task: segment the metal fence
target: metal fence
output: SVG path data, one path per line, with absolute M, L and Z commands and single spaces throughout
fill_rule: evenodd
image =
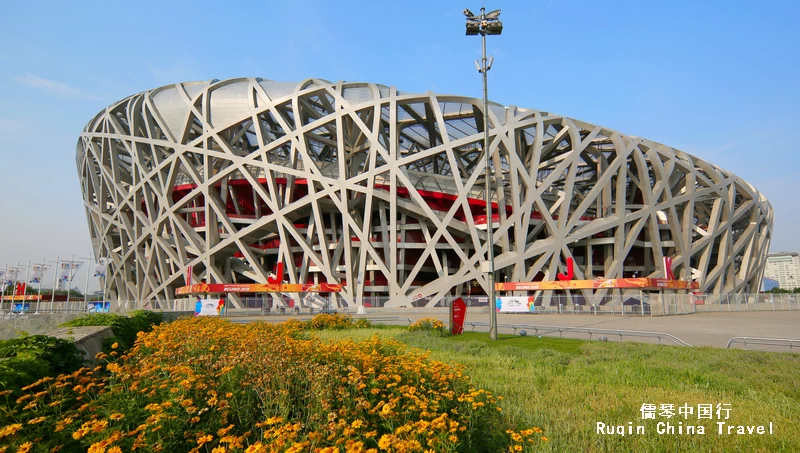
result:
M 721 296 L 669 293 L 640 293 L 636 291 L 615 295 L 572 296 L 552 295 L 546 297 L 529 295 L 517 296 L 522 302 L 524 312 L 535 314 L 565 314 L 639 316 L 663 316 L 713 312 L 800 311 L 800 294 L 730 294 Z M 446 314 L 455 296 L 444 297 L 428 308 L 428 298 L 402 304 L 391 304 L 388 297 L 365 297 L 361 311 L 349 305 L 338 294 L 325 298 L 293 300 L 287 297 L 278 301 L 272 294 L 260 297 L 238 298 L 236 309 L 232 303 L 227 303 L 221 315 L 231 317 L 310 315 L 322 313 L 340 313 L 376 315 Z M 93 312 L 92 306 L 81 300 L 68 302 L 31 302 L 26 310 L 7 302 L 0 307 L 1 323 L 21 315 L 48 314 L 81 314 Z M 134 301 L 110 302 L 110 311 L 123 313 L 139 308 L 168 312 L 192 313 L 196 308 L 196 299 L 183 298 L 172 301 L 169 306 L 163 307 L 139 304 Z M 487 296 L 461 296 L 472 313 L 488 313 L 489 305 Z

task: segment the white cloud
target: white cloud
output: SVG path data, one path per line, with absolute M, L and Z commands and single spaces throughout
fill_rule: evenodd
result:
M 80 90 L 64 83 L 42 78 L 28 73 L 21 77 L 16 77 L 16 80 L 23 85 L 45 90 L 62 96 L 69 97 L 96 100 L 101 99 L 97 96 L 91 95 L 84 93 Z

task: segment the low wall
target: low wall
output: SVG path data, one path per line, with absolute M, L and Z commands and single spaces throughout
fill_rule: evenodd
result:
M 82 313 L 51 313 L 29 314 L 21 314 L 3 313 L 0 319 L 0 340 L 15 338 L 25 335 L 49 335 L 50 332 L 58 328 L 60 324 L 82 316 Z
M 102 351 L 103 347 L 103 341 L 114 336 L 113 329 L 107 326 L 85 326 L 83 327 L 63 327 L 45 333 L 46 335 L 58 338 L 70 340 L 74 341 L 76 346 L 79 351 L 83 352 L 86 360 L 90 361 L 94 366 L 99 363 L 95 358 L 96 354 Z

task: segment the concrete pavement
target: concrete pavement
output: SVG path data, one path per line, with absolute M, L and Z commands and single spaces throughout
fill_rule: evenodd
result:
M 729 312 L 650 317 L 579 314 L 497 314 L 500 333 L 513 333 L 512 329 L 503 325 L 522 324 L 544 326 L 578 327 L 600 329 L 646 331 L 660 332 L 672 335 L 694 346 L 709 346 L 723 348 L 731 338 L 741 336 L 791 339 L 800 340 L 800 311 L 773 311 L 767 312 Z M 448 313 L 414 313 L 410 311 L 403 313 L 371 313 L 366 317 L 390 324 L 407 324 L 409 319 L 413 320 L 425 317 L 433 317 L 447 321 Z M 793 348 L 778 346 L 746 345 L 736 344 L 734 348 L 741 348 L 787 352 L 793 351 L 800 352 L 800 347 Z M 253 316 L 249 317 L 231 317 L 235 321 L 262 321 L 279 322 L 291 316 Z M 487 323 L 490 316 L 483 310 L 476 312 L 468 310 L 466 322 Z M 658 339 L 625 336 L 622 341 L 636 341 L 657 343 Z M 570 332 L 562 335 L 566 338 L 590 339 L 587 333 Z M 619 336 L 604 334 L 611 341 L 620 341 Z M 477 325 L 474 331 L 487 331 L 487 326 Z M 292 318 L 311 319 L 306 315 Z M 473 330 L 468 324 L 465 330 Z M 665 344 L 672 344 L 668 341 L 661 340 Z M 560 334 L 556 331 L 549 336 Z

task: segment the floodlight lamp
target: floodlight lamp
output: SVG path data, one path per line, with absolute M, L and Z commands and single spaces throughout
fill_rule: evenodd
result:
M 501 35 L 503 28 L 503 23 L 498 20 L 494 21 L 491 21 L 486 24 L 485 29 L 485 33 L 489 35 Z
M 464 8 L 463 13 L 467 18 L 473 18 L 474 16 L 474 15 L 469 9 L 465 9 Z
M 501 10 L 498 9 L 485 14 L 485 18 L 488 19 L 496 19 L 499 17 Z
M 481 28 L 479 23 L 474 21 L 467 21 L 466 24 L 466 35 L 476 35 L 480 33 L 480 28 Z

